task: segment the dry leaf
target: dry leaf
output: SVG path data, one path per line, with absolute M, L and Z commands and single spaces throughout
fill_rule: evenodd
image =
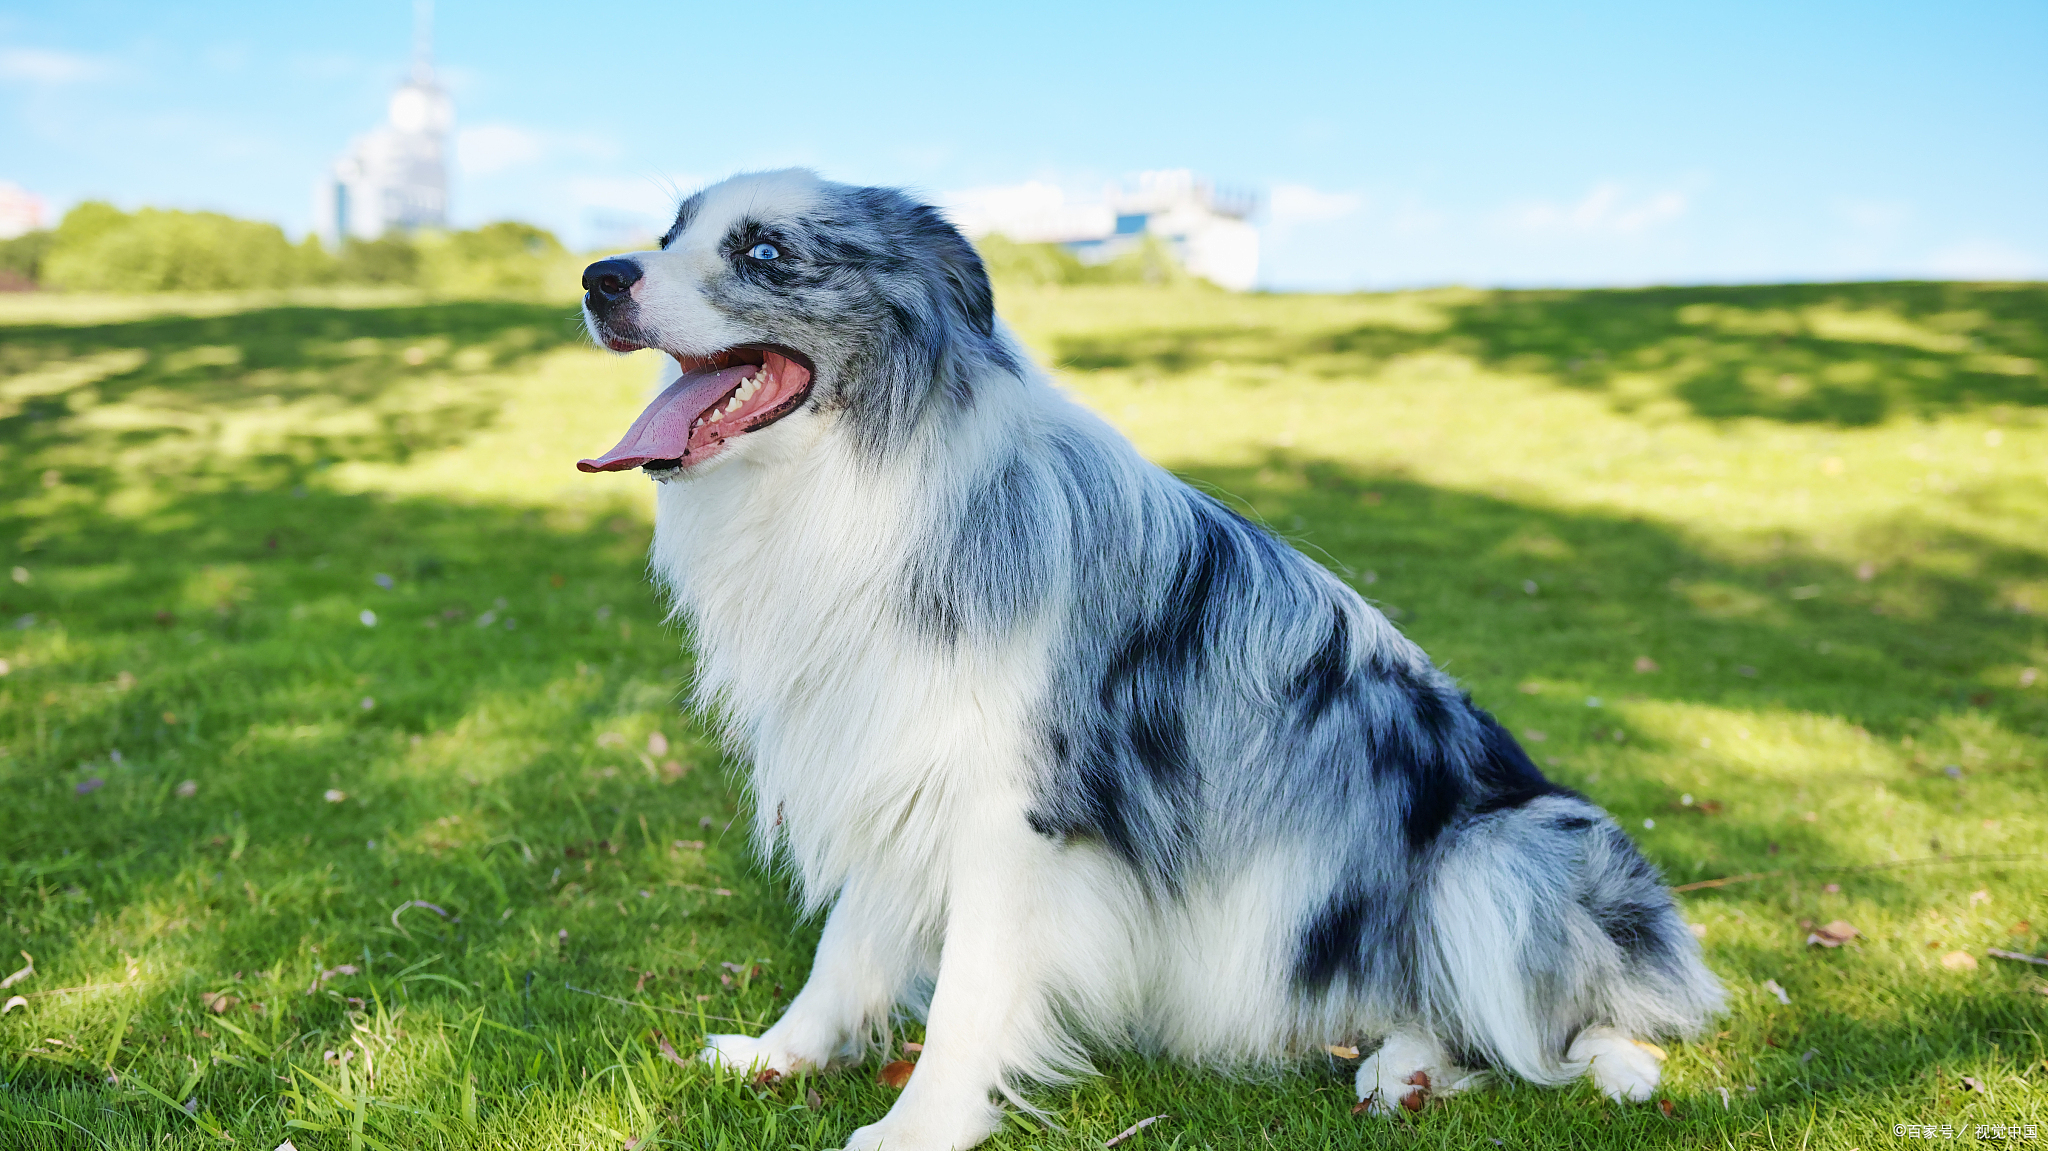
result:
M 820 1110 L 823 1105 L 823 1100 L 819 1093 L 813 1088 L 807 1088 L 805 1094 L 805 1104 L 808 1109 L 813 1111 Z
M 1843 920 L 1835 920 L 1815 930 L 1807 936 L 1806 942 L 1809 946 L 1817 945 L 1828 948 L 1836 948 L 1861 934 L 1857 928 Z
M 347 793 L 339 789 L 328 789 L 323 794 L 324 800 L 330 803 L 339 803 L 344 802 L 347 798 Z
M 1651 1055 L 1660 1062 L 1668 1061 L 1668 1053 L 1661 1047 L 1651 1042 L 1643 1040 L 1633 1040 L 1634 1044 Z
M 1677 1118 L 1675 1106 L 1670 1099 L 1665 1098 L 1658 1101 L 1658 1110 L 1667 1118 Z
M 0 1007 L 0 1016 L 3 1016 L 15 1008 L 20 1007 L 26 1008 L 29 1002 L 24 996 L 17 995 L 8 999 L 4 1005 Z
M 753 1086 L 762 1090 L 772 1089 L 782 1077 L 782 1073 L 774 1068 L 768 1067 L 761 1070 L 752 1079 Z
M 913 1054 L 920 1053 L 925 1048 L 922 1043 L 910 1041 L 903 1041 L 902 1048 L 904 1052 Z
M 1647 656 L 1639 656 L 1634 662 L 1634 670 L 1638 673 L 1645 674 L 1657 672 L 1660 668 L 1655 660 Z
M 1351 1114 L 1354 1116 L 1366 1112 L 1370 1106 L 1370 1100 L 1361 1100 L 1352 1107 Z
M 915 1064 L 899 1060 L 890 1063 L 881 1069 L 877 1081 L 881 1085 L 897 1090 L 904 1089 L 915 1069 Z
M 1991 897 L 1987 889 L 1980 889 L 1970 894 L 1968 901 L 1969 905 L 1973 906 L 1979 903 L 1988 903 Z
M 664 756 L 668 753 L 670 745 L 666 735 L 659 731 L 654 731 L 647 736 L 647 751 L 653 756 L 658 758 Z
M 10 987 L 34 974 L 34 962 L 32 956 L 28 953 L 23 951 L 19 953 L 27 962 L 27 966 L 0 980 L 0 991 Z
M 289 1139 L 288 1139 L 275 1148 L 274 1151 L 298 1151 Z
M 2024 920 L 2015 923 L 2009 929 L 2009 934 L 2019 936 L 2030 934 L 2031 930 L 2031 926 L 2028 921 Z
M 1326 1050 L 1333 1056 L 1340 1059 L 1353 1060 L 1360 1058 L 1360 1052 L 1356 1047 L 1339 1045 L 1326 1045 Z
M 198 789 L 198 781 L 189 779 L 179 783 L 174 790 L 174 794 L 179 798 L 191 798 L 197 795 Z
M 229 994 L 216 992 L 202 993 L 202 1002 L 213 1014 L 222 1014 L 240 1002 L 238 997 Z
M 1774 980 L 1764 980 L 1763 989 L 1773 994 L 1782 1005 L 1790 1006 L 1790 1000 L 1786 990 Z
M 1951 970 L 1964 971 L 1977 969 L 1979 965 L 1975 957 L 1966 952 L 1960 951 L 1953 951 L 1941 956 L 1941 963 L 1944 968 Z
M 653 1034 L 661 1057 L 680 1067 L 688 1068 L 692 1065 L 681 1056 L 661 1032 L 657 1030 Z

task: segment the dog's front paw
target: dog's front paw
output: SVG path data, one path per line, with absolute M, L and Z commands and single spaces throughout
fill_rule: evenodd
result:
M 787 1052 L 774 1050 L 761 1039 L 742 1035 L 711 1035 L 706 1037 L 706 1045 L 697 1055 L 700 1061 L 723 1070 L 755 1074 L 771 1070 L 779 1074 L 789 1074 L 800 1062 Z
M 1450 1095 L 1479 1084 L 1484 1074 L 1455 1065 L 1437 1042 L 1426 1036 L 1410 1033 L 1397 1033 L 1387 1038 L 1378 1051 L 1363 1062 L 1355 1079 L 1358 1098 L 1369 1113 L 1386 1116 L 1399 1110 L 1420 1111 L 1431 1098 Z
M 993 1107 L 984 1107 L 975 1114 L 957 1117 L 957 1121 L 932 1123 L 901 1118 L 892 1113 L 876 1123 L 856 1129 L 848 1139 L 843 1151 L 966 1151 L 986 1140 L 1000 1123 L 1000 1113 Z

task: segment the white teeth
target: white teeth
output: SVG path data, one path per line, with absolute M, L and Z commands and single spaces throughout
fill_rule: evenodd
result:
M 727 414 L 737 410 L 742 406 L 745 401 L 742 397 L 735 395 L 724 411 Z
M 714 423 L 721 421 L 723 417 L 724 412 L 714 412 L 710 418 L 709 416 L 709 422 Z

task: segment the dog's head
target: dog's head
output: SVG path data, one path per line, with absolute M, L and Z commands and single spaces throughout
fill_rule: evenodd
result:
M 683 375 L 652 402 L 611 452 L 578 464 L 586 472 L 643 467 L 664 476 L 747 450 L 748 441 L 789 418 L 839 418 L 861 449 L 877 455 L 900 443 L 938 403 L 966 400 L 973 381 L 991 368 L 1016 369 L 995 328 L 991 288 L 976 250 L 936 210 L 893 190 L 830 184 L 803 170 L 737 176 L 687 198 L 658 248 L 593 263 L 583 274 L 585 319 L 595 340 L 618 352 L 656 347 L 678 361 Z

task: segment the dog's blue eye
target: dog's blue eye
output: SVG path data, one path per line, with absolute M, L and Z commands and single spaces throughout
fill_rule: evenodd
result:
M 764 261 L 778 259 L 780 252 L 774 245 L 767 243 L 760 243 L 748 250 L 747 255 L 751 258 Z

